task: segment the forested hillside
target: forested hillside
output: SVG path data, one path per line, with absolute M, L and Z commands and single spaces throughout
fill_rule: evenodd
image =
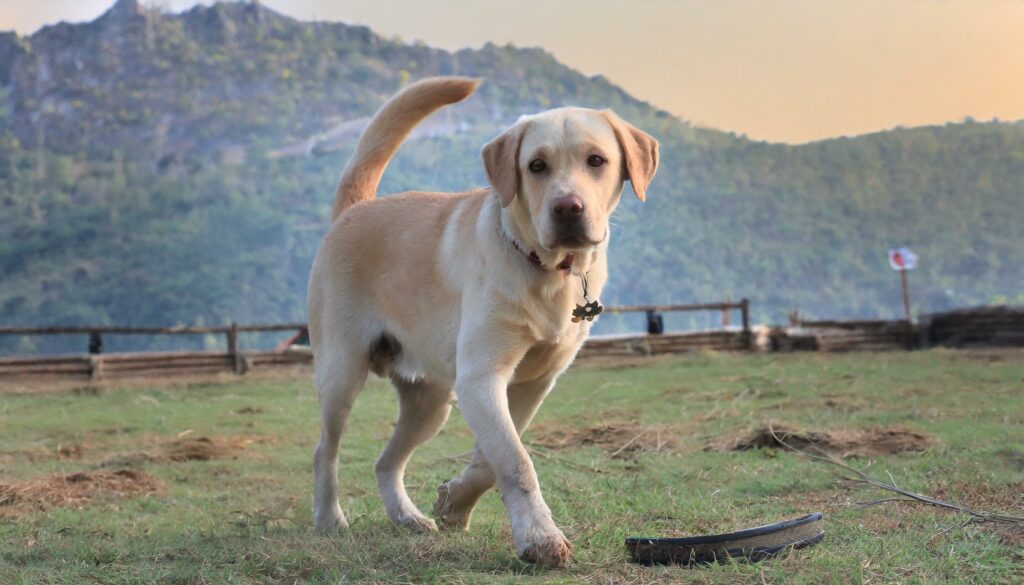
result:
M 645 203 L 625 198 L 615 220 L 611 283 L 602 300 L 607 304 L 751 298 L 756 320 L 779 322 L 792 308 L 814 317 L 891 317 L 900 314 L 898 279 L 886 265 L 885 248 L 907 244 L 921 255 L 920 268 L 911 275 L 915 310 L 926 311 L 997 301 L 1024 302 L 1024 124 L 965 122 L 793 146 L 763 143 L 690 125 L 633 98 L 603 78 L 589 78 L 565 67 L 542 50 L 492 46 L 453 53 L 379 37 L 366 28 L 336 23 L 301 23 L 255 3 L 224 3 L 172 15 L 141 7 L 135 0 L 122 0 L 94 23 L 49 26 L 29 37 L 0 35 L 0 323 L 161 325 L 302 320 L 305 315 L 305 284 L 311 259 L 329 221 L 329 206 L 338 174 L 365 120 L 385 98 L 411 80 L 441 73 L 484 78 L 479 94 L 435 117 L 407 143 L 385 176 L 382 192 L 427 188 L 453 190 L 485 184 L 478 153 L 482 144 L 521 114 L 561 105 L 609 106 L 662 141 L 662 166 Z M 81 350 L 82 340 L 0 340 L 0 352 Z M 639 324 L 607 318 L 603 330 Z M 126 340 L 112 340 L 112 349 L 129 347 Z

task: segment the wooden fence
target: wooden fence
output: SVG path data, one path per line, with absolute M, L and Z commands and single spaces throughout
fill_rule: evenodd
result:
M 227 373 L 243 374 L 252 369 L 311 363 L 312 355 L 308 348 L 280 347 L 276 350 L 249 350 L 240 348 L 239 333 L 295 331 L 291 339 L 299 338 L 306 329 L 306 323 L 263 325 L 232 325 L 217 327 L 132 328 L 128 327 L 0 327 L 0 335 L 86 335 L 93 353 L 65 356 L 21 357 L 0 358 L 0 381 L 42 379 L 98 380 L 150 376 L 179 376 Z M 982 307 L 923 316 L 917 325 L 903 321 L 804 321 L 793 327 L 759 327 L 757 345 L 768 351 L 808 350 L 819 351 L 882 351 L 903 350 L 940 345 L 952 347 L 1024 347 L 1024 307 Z M 754 349 L 755 343 L 750 325 L 749 301 L 681 305 L 607 307 L 607 313 L 639 312 L 648 314 L 648 324 L 660 313 L 676 311 L 716 311 L 722 313 L 722 329 L 697 332 L 601 336 L 591 337 L 580 351 L 580 358 L 609 358 L 680 353 L 695 350 L 744 351 Z M 225 336 L 227 351 L 182 351 L 102 354 L 102 335 L 121 335 L 178 335 L 213 334 Z M 741 313 L 741 328 L 731 327 L 730 313 L 737 310 Z
M 280 348 L 276 350 L 244 350 L 239 343 L 239 333 L 291 331 L 298 336 L 308 328 L 305 323 L 258 325 L 232 325 L 215 327 L 124 327 L 102 326 L 58 327 L 0 327 L 0 335 L 87 335 L 90 353 L 66 356 L 44 356 L 0 358 L 0 378 L 62 378 L 99 380 L 133 377 L 199 375 L 225 373 L 243 374 L 255 368 L 310 363 L 313 356 L 308 349 Z M 724 350 L 742 350 L 752 348 L 748 300 L 682 305 L 607 307 L 607 313 L 642 312 L 649 316 L 667 312 L 690 311 L 716 311 L 722 313 L 723 327 L 730 324 L 730 311 L 740 310 L 742 329 L 734 330 L 630 336 L 595 337 L 588 341 L 581 353 L 584 357 L 663 354 L 701 349 Z M 102 353 L 103 335 L 197 335 L 225 335 L 227 351 L 182 351 L 168 352 Z
M 1024 307 L 995 306 L 964 309 L 923 316 L 920 323 L 926 334 L 921 336 L 924 344 L 934 346 L 967 347 L 1024 347 Z
M 916 329 L 913 324 L 904 320 L 891 321 L 885 320 L 854 320 L 850 321 L 817 321 L 801 322 L 799 327 L 813 334 L 816 344 L 816 350 L 836 352 L 851 351 L 888 351 L 901 349 L 906 350 L 915 348 Z
M 791 327 L 759 328 L 767 330 L 767 349 L 774 351 L 806 350 L 835 352 L 848 351 L 883 351 L 921 349 L 938 346 L 958 348 L 977 348 L 1024 347 L 1024 307 L 987 306 L 922 315 L 916 324 L 903 320 L 891 320 L 802 321 Z
M 151 352 L 35 357 L 0 358 L 0 378 L 67 378 L 98 381 L 108 379 L 155 376 L 203 375 L 234 372 L 243 373 L 257 367 L 301 364 L 311 362 L 311 354 L 307 351 L 251 351 L 233 354 L 225 352 L 194 352 Z

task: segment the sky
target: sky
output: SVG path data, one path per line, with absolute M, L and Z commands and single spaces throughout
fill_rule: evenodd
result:
M 855 135 L 894 127 L 939 124 L 964 118 L 1024 120 L 1024 0 L 261 0 L 264 5 L 302 20 L 336 20 L 367 25 L 378 33 L 447 49 L 482 46 L 485 42 L 544 47 L 564 63 L 588 75 L 601 74 L 637 97 L 699 125 L 737 132 L 759 140 L 798 143 L 843 135 Z M 0 29 L 29 34 L 47 23 L 92 20 L 112 5 L 115 0 L 0 0 Z M 196 0 L 150 0 L 142 3 L 176 11 L 195 5 Z

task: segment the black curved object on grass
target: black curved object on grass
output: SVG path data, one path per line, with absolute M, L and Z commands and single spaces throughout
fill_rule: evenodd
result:
M 707 564 L 732 559 L 758 561 L 773 557 L 791 548 L 802 548 L 816 544 L 824 538 L 823 516 L 819 511 L 795 519 L 729 533 L 680 538 L 628 537 L 625 542 L 632 561 L 643 564 Z

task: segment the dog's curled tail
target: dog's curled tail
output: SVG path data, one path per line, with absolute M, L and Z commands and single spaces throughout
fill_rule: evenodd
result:
M 360 138 L 355 152 L 343 171 L 333 206 L 332 218 L 336 219 L 342 212 L 358 202 L 373 199 L 386 166 L 400 145 L 418 123 L 435 111 L 446 105 L 461 101 L 472 95 L 479 83 L 476 79 L 457 77 L 434 77 L 421 80 L 406 87 L 384 104 L 374 116 Z

